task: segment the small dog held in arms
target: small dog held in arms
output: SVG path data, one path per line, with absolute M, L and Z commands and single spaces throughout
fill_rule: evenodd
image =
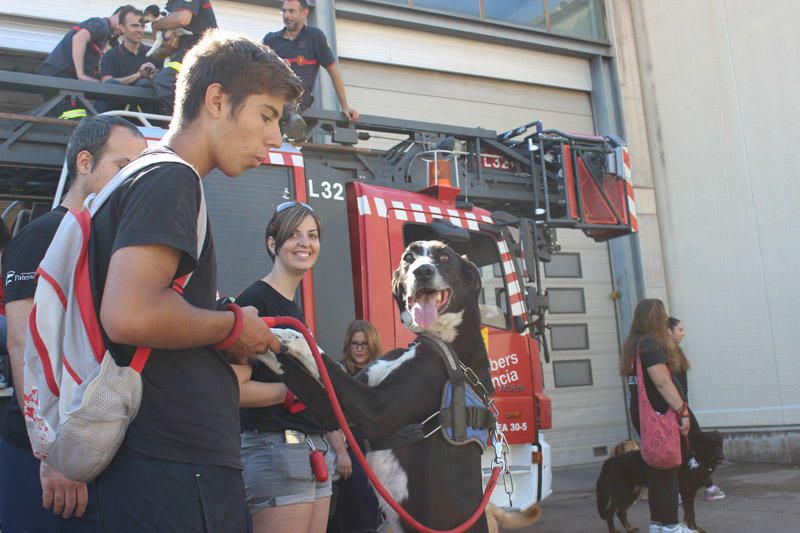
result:
M 617 445 L 609 458 L 604 462 L 596 484 L 596 495 L 598 512 L 601 518 L 607 522 L 609 533 L 617 533 L 614 524 L 614 515 L 619 519 L 626 533 L 634 533 L 640 531 L 629 523 L 627 516 L 628 510 L 639 495 L 641 489 L 647 487 L 647 467 L 641 455 L 638 444 L 634 441 L 624 441 Z M 701 532 L 705 531 L 696 525 L 695 507 L 695 498 L 697 491 L 711 483 L 711 475 L 724 457 L 722 439 L 718 431 L 701 431 L 693 424 L 689 434 L 690 452 L 690 459 L 679 468 L 679 489 L 683 504 L 685 522 L 689 528 Z
M 482 402 L 493 392 L 486 349 L 481 337 L 478 301 L 481 288 L 480 274 L 476 266 L 440 241 L 416 241 L 407 247 L 393 276 L 392 290 L 403 324 L 419 335 L 408 348 L 394 349 L 375 361 L 354 377 L 350 377 L 333 361 L 324 356 L 325 365 L 348 421 L 359 427 L 370 445 L 367 457 L 370 465 L 383 485 L 411 516 L 426 526 L 438 529 L 451 529 L 465 522 L 478 506 L 482 498 L 481 457 L 489 432 L 495 428 L 495 418 Z M 329 404 L 316 377 L 318 371 L 292 330 L 272 329 L 289 350 L 276 356 L 270 353 L 260 357 L 320 419 L 326 427 L 335 427 Z M 383 500 L 379 498 L 390 529 L 395 532 L 411 530 Z M 485 514 L 471 527 L 470 532 L 488 532 Z M 460 417 L 465 405 L 470 414 L 469 423 Z
M 178 49 L 180 37 L 186 35 L 193 35 L 192 32 L 183 28 L 155 32 L 155 40 L 153 45 L 146 55 L 158 59 L 162 59 L 167 57 L 174 53 Z M 160 9 L 157 5 L 151 5 L 145 8 L 142 20 L 146 23 L 151 23 L 159 18 L 166 16 L 168 12 Z

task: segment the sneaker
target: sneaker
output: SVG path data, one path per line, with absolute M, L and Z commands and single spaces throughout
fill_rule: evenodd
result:
M 705 490 L 705 500 L 709 501 L 713 501 L 723 499 L 727 496 L 717 485 L 713 485 Z
M 686 525 L 682 523 L 672 525 L 668 526 L 661 526 L 660 533 L 695 533 L 695 530 L 690 529 Z M 653 527 L 651 524 L 651 528 Z

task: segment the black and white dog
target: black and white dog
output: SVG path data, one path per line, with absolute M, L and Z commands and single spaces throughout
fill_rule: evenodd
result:
M 369 463 L 385 487 L 410 515 L 428 527 L 447 529 L 461 525 L 479 505 L 482 495 L 481 466 L 482 447 L 471 442 L 460 445 L 450 444 L 441 430 L 426 438 L 398 440 L 397 431 L 424 421 L 441 407 L 443 390 L 448 380 L 448 374 L 442 357 L 436 348 L 436 342 L 418 338 L 408 349 L 393 349 L 352 378 L 335 363 L 326 357 L 325 364 L 348 421 L 358 427 L 368 441 L 389 443 L 367 453 Z M 393 278 L 393 291 L 404 325 L 416 333 L 444 341 L 463 364 L 472 369 L 488 392 L 493 393 L 486 349 L 481 336 L 478 301 L 481 284 L 479 270 L 440 241 L 419 241 L 408 245 Z M 321 396 L 315 368 L 305 369 L 308 365 L 301 344 L 290 330 L 273 330 L 289 348 L 289 354 L 265 355 L 261 359 L 278 373 L 290 388 L 327 425 L 332 424 L 329 403 Z M 381 504 L 393 531 L 404 531 L 402 522 L 382 499 Z M 483 516 L 470 531 L 487 532 L 486 520 Z

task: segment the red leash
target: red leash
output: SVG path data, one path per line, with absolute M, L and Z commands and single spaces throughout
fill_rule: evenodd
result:
M 461 526 L 448 530 L 438 530 L 426 527 L 413 518 L 388 492 L 371 469 L 364 455 L 352 433 L 334 391 L 332 383 L 315 341 L 303 323 L 293 317 L 265 317 L 261 319 L 271 328 L 278 326 L 285 326 L 293 328 L 302 333 L 313 355 L 337 420 L 359 462 L 376 490 L 384 499 L 398 514 L 403 521 L 418 531 L 424 533 L 463 533 L 474 525 L 484 512 L 502 469 L 502 466 L 494 466 L 483 497 L 479 505 L 472 515 Z

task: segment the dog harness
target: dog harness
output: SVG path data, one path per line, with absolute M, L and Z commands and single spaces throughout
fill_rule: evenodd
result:
M 454 446 L 461 446 L 473 443 L 478 444 L 482 451 L 486 449 L 490 431 L 496 427 L 496 417 L 488 407 L 490 399 L 472 370 L 461 363 L 448 344 L 438 339 L 425 335 L 419 335 L 412 345 L 427 343 L 441 358 L 447 371 L 448 379 L 443 389 L 440 409 L 421 422 L 404 426 L 397 430 L 393 435 L 367 442 L 370 450 L 390 449 L 415 443 L 431 436 L 440 431 L 445 441 Z

